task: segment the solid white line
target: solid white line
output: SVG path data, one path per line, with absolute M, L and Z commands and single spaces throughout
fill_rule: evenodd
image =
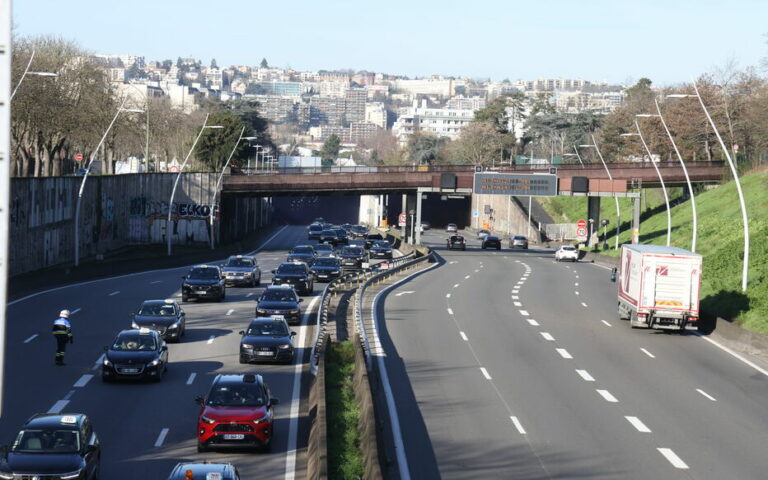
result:
M 715 398 L 704 391 L 700 389 L 696 389 L 696 391 L 705 397 L 712 401 L 717 401 Z
M 253 296 L 254 293 L 252 292 L 250 292 L 246 294 L 246 297 L 250 297 Z
M 751 361 L 744 358 L 738 354 L 721 344 L 713 340 L 698 333 L 693 332 L 698 336 L 714 345 L 745 364 L 753 368 L 764 375 L 768 377 L 768 371 L 760 367 Z
M 467 275 L 463 278 L 468 279 L 470 278 L 470 275 Z
M 548 341 L 555 341 L 554 337 L 549 333 L 547 332 L 540 332 L 543 338 Z
M 520 422 L 517 417 L 513 416 L 510 417 L 515 427 L 518 431 L 521 434 L 525 436 L 526 432 L 525 430 Z
M 638 417 L 632 416 L 624 416 L 630 424 L 636 428 L 639 432 L 644 433 L 651 433 L 651 431 Z
M 120 291 L 115 291 L 111 293 L 107 296 L 113 296 L 117 295 L 121 293 Z
M 641 347 L 641 351 L 651 358 L 655 358 L 655 356 L 647 350 L 646 349 Z
M 525 310 L 521 310 L 519 311 L 522 316 L 529 316 L 529 312 Z
M 33 335 L 26 339 L 23 343 L 28 343 L 35 339 L 37 336 L 38 338 L 38 334 L 33 334 Z
M 519 300 L 519 296 L 514 295 L 510 297 L 512 298 L 510 299 L 515 300 Z
M 158 280 L 154 281 L 151 281 L 150 284 L 157 284 L 162 283 L 162 280 Z
M 573 358 L 569 352 L 566 349 L 562 348 L 557 348 L 556 351 L 565 359 L 571 359 Z
M 165 439 L 169 432 L 169 428 L 163 428 L 157 438 L 154 444 L 155 447 L 160 447 L 164 444 Z
M 688 465 L 684 462 L 676 455 L 672 449 L 668 448 L 656 448 L 675 468 L 682 469 L 689 469 Z
M 600 321 L 606 325 L 606 326 L 611 327 L 612 325 L 608 322 L 606 320 L 602 320 Z
M 234 309 L 229 309 L 226 314 L 226 316 L 231 316 L 233 312 L 234 314 Z
M 532 319 L 528 319 L 528 323 L 532 326 L 539 326 L 539 324 L 536 320 Z
M 68 404 L 70 400 L 58 400 L 47 412 L 47 413 L 52 414 L 57 414 L 61 412 Z
M 196 377 L 197 374 L 193 372 L 193 373 L 190 374 L 188 379 L 186 383 L 187 385 L 191 385 L 194 381 Z
M 468 338 L 466 334 L 462 331 L 459 332 L 461 337 L 464 341 L 468 341 Z
M 446 295 L 446 298 L 450 298 L 451 296 L 450 292 L 449 294 L 448 292 Z
M 94 365 L 92 366 L 91 370 L 93 371 L 98 370 L 101 366 L 105 358 L 105 354 L 102 354 L 96 361 Z
M 590 382 L 594 382 L 595 380 L 589 373 L 588 371 L 584 370 L 577 369 L 576 372 L 586 381 Z
M 460 284 L 454 284 L 453 288 L 458 288 Z
M 481 372 L 487 380 L 492 380 L 492 378 L 484 367 L 480 367 Z
M 77 308 L 75 309 L 70 311 L 70 315 L 73 315 L 81 311 L 81 308 Z
M 514 301 L 513 303 L 515 307 L 521 307 L 522 305 L 522 303 L 517 301 Z
M 214 342 L 215 336 L 216 335 L 211 335 L 208 340 L 207 343 L 208 344 L 212 344 Z
M 85 374 L 72 386 L 75 387 L 82 387 L 86 386 L 89 381 L 95 376 L 90 374 L 89 374 Z
M 596 391 L 607 401 L 613 403 L 618 403 L 618 401 L 609 391 L 605 390 L 597 389 Z
M 587 307 L 589 306 L 585 303 L 583 301 L 582 303 L 581 301 L 581 305 L 586 308 Z
M 451 308 L 447 308 L 447 311 L 449 315 L 453 315 L 453 312 Z

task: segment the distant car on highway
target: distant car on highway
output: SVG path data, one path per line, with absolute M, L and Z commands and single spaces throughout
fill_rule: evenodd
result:
M 577 262 L 579 255 L 579 250 L 575 246 L 567 245 L 562 245 L 555 253 L 555 259 L 558 261 L 569 260 L 573 262 Z
M 318 240 L 321 234 L 324 229 L 322 224 L 314 223 L 308 226 L 308 240 Z
M 384 240 L 384 238 L 381 234 L 377 233 L 368 233 L 365 238 L 364 248 L 366 249 L 370 249 L 374 242 L 377 241 Z
M 528 240 L 526 236 L 520 235 L 515 235 L 510 238 L 509 243 L 509 248 L 517 248 L 528 249 Z
M 67 413 L 63 414 L 36 414 L 27 420 L 16 435 L 13 443 L 5 452 L 0 461 L 0 479 L 57 479 L 98 480 L 100 472 L 100 463 L 101 447 L 90 420 L 86 415 L 78 413 Z
M 324 229 L 320 234 L 319 238 L 319 242 L 323 243 L 327 243 L 335 246 L 339 244 L 340 240 L 338 235 L 336 231 L 332 229 Z
M 300 303 L 303 301 L 297 295 L 294 289 L 289 286 L 269 286 L 264 291 L 257 301 L 255 313 L 255 317 L 267 317 L 275 315 L 284 317 L 289 324 L 301 324 L 301 314 Z
M 335 257 L 336 253 L 333 245 L 327 244 L 318 244 L 313 246 L 313 247 L 318 258 L 323 257 Z
M 143 302 L 138 312 L 133 314 L 132 325 L 133 329 L 147 328 L 157 331 L 165 340 L 178 342 L 185 333 L 185 313 L 176 301 L 172 299 L 166 299 L 164 300 L 147 300 Z
M 130 379 L 134 380 L 149 379 L 156 381 L 160 381 L 167 370 L 168 358 L 168 348 L 157 331 L 142 328 L 121 331 L 110 346 L 105 347 L 105 355 L 102 364 L 102 380 L 106 382 L 118 379 Z
M 371 246 L 369 250 L 369 255 L 371 259 L 393 259 L 393 251 L 391 246 L 387 240 L 376 240 Z
M 339 276 L 343 270 L 339 258 L 333 257 L 318 257 L 310 269 L 318 282 L 328 282 Z
M 497 236 L 492 235 L 488 235 L 483 238 L 481 246 L 482 249 L 487 249 L 494 248 L 497 250 L 501 250 L 501 239 Z
M 197 265 L 192 268 L 187 275 L 183 276 L 182 291 L 182 301 L 185 302 L 192 298 L 203 299 L 210 298 L 220 302 L 226 297 L 226 287 L 223 275 L 219 267 L 214 265 Z
M 483 239 L 487 236 L 490 235 L 490 231 L 486 229 L 479 229 L 477 233 L 477 238 L 482 240 Z
M 297 332 L 291 332 L 284 317 L 262 317 L 253 319 L 246 330 L 239 332 L 241 336 L 239 361 L 241 364 L 262 361 L 289 363 L 293 363 L 294 353 L 293 337 Z
M 240 480 L 239 471 L 230 463 L 216 463 L 207 461 L 202 463 L 178 463 L 174 468 L 167 480 L 207 480 L 211 479 L 228 480 Z
M 368 231 L 366 227 L 362 225 L 353 225 L 350 229 L 349 231 L 350 235 L 354 238 L 364 238 L 367 232 Z
M 247 285 L 253 288 L 258 286 L 261 281 L 261 271 L 255 258 L 251 256 L 240 255 L 230 256 L 221 269 L 225 279 L 225 284 L 230 285 Z
M 458 230 L 458 228 L 456 224 L 454 223 L 448 223 L 446 227 L 446 232 L 450 233 L 451 232 L 457 232 Z
M 349 236 L 347 230 L 343 228 L 340 227 L 338 228 L 331 229 L 336 232 L 337 236 L 336 244 L 338 245 L 343 244 L 348 244 L 349 242 Z
M 310 267 L 314 261 L 316 257 L 316 253 L 314 247 L 310 245 L 298 245 L 289 250 L 287 261 L 292 262 L 296 261 L 305 263 Z
M 200 406 L 197 433 L 197 452 L 204 452 L 211 448 L 250 447 L 269 452 L 273 436 L 273 407 L 279 403 L 278 399 L 273 397 L 261 375 L 249 374 L 219 374 L 215 378 L 209 391 L 205 397 L 199 396 L 194 399 Z
M 459 235 L 451 235 L 447 240 L 447 247 L 449 250 L 453 249 L 457 249 L 466 250 L 466 242 L 463 236 Z
M 300 293 L 306 295 L 311 294 L 313 290 L 313 277 L 306 263 L 300 263 L 286 262 L 279 265 L 277 269 L 272 270 L 273 275 L 272 282 L 273 285 L 288 285 L 294 288 Z
M 431 228 L 431 223 L 427 221 L 422 221 L 421 224 L 421 230 L 423 231 L 430 230 Z
M 362 268 L 362 264 L 366 261 L 366 252 L 364 248 L 359 246 L 348 246 L 341 249 L 339 253 L 339 257 L 341 265 L 344 269 L 358 269 Z

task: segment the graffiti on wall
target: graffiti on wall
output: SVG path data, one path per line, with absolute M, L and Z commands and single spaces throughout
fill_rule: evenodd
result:
M 172 228 L 172 237 L 175 243 L 191 244 L 193 243 L 210 242 L 210 216 L 213 208 L 214 224 L 214 230 L 218 228 L 220 214 L 218 204 L 214 205 L 190 203 L 178 203 L 174 202 L 171 210 Z M 135 197 L 130 200 L 129 233 L 129 239 L 133 242 L 142 242 L 161 243 L 166 241 L 166 230 L 169 207 L 168 202 L 150 200 L 144 197 Z

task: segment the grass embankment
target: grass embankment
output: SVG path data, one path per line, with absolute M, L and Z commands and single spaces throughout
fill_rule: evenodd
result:
M 328 440 L 328 467 L 329 477 L 338 480 L 356 480 L 362 477 L 364 471 L 358 426 L 359 420 L 359 411 L 355 398 L 352 379 L 355 367 L 355 348 L 352 342 L 346 341 L 337 343 L 329 343 L 326 355 L 326 389 Z
M 741 291 L 744 242 L 742 216 L 735 183 L 731 182 L 696 195 L 696 204 L 698 216 L 697 252 L 703 255 L 703 274 L 701 296 L 702 314 L 720 317 L 735 322 L 753 331 L 768 333 L 768 215 L 768 171 L 745 174 L 741 179 L 749 220 L 750 243 L 748 287 L 746 292 Z M 667 219 L 663 201 L 659 204 L 658 199 L 662 196 L 659 190 L 648 201 L 649 211 L 641 211 L 640 244 L 666 244 Z M 690 249 L 693 227 L 690 200 L 671 208 L 672 231 L 670 245 Z M 575 221 L 585 216 L 587 200 L 583 197 L 557 197 L 542 204 L 557 221 Z M 626 217 L 619 239 L 621 244 L 631 242 L 631 212 L 629 201 L 621 202 L 622 217 Z M 603 218 L 616 219 L 614 202 L 603 199 L 601 207 Z M 608 231 L 608 242 L 612 247 L 615 233 L 615 224 Z M 602 253 L 615 256 L 619 254 L 614 249 Z

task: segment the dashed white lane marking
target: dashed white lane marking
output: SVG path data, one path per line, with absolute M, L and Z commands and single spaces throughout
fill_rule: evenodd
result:
M 689 469 L 688 465 L 678 457 L 672 449 L 668 448 L 656 448 L 675 468 L 682 469 Z
M 556 351 L 565 359 L 571 359 L 573 358 L 569 352 L 566 349 L 562 348 L 557 348 Z
M 643 433 L 651 433 L 651 431 L 638 417 L 632 416 L 625 416 L 626 420 L 640 432 Z
M 451 296 L 450 292 L 449 294 L 448 292 L 446 295 L 446 298 L 450 298 Z
M 608 322 L 606 320 L 602 320 L 600 321 L 606 325 L 606 326 L 611 327 L 612 325 Z
M 583 379 L 588 382 L 594 382 L 595 380 L 589 373 L 588 371 L 584 370 L 577 369 L 576 371 L 581 377 Z
M 597 389 L 597 393 L 601 395 L 607 402 L 614 403 L 618 403 L 618 401 L 615 396 L 612 395 L 609 391 L 605 390 Z
M 532 319 L 528 319 L 528 323 L 532 326 L 539 326 L 539 324 L 536 320 Z
M 63 400 L 70 400 L 75 393 L 75 390 L 70 390 L 63 398 Z
M 515 427 L 521 435 L 525 435 L 527 433 L 520 422 L 517 417 L 513 416 L 509 417 L 513 423 Z
M 226 314 L 226 316 L 231 316 L 233 312 L 234 314 L 234 309 L 229 309 Z
M 468 338 L 466 334 L 462 331 L 459 332 L 461 337 L 464 341 L 468 341 Z
M 524 282 L 522 281 L 518 281 L 516 285 L 517 285 L 521 286 L 524 285 Z
M 519 292 L 519 290 L 517 289 L 515 289 L 513 290 L 512 291 L 513 294 L 518 294 Z
M 453 288 L 458 288 L 460 284 L 456 283 L 458 284 L 454 284 Z
M 455 264 L 459 262 L 456 261 L 450 261 L 449 264 Z
M 23 343 L 28 343 L 35 339 L 35 338 L 39 336 L 38 334 L 33 334 L 33 335 L 26 339 Z
M 579 275 L 577 275 L 574 277 L 578 279 L 579 277 Z
M 515 307 L 521 307 L 522 305 L 522 303 L 518 301 L 514 301 L 513 303 Z
M 543 338 L 548 341 L 555 341 L 554 337 L 549 333 L 547 332 L 540 332 Z
M 157 438 L 154 444 L 155 447 L 161 447 L 163 444 L 169 432 L 169 428 L 163 428 Z
M 193 372 L 193 373 L 190 374 L 189 377 L 186 382 L 187 385 L 191 385 L 194 381 L 196 377 L 197 374 Z
M 696 389 L 696 391 L 705 397 L 714 402 L 717 401 L 715 398 L 704 391 L 700 389 Z
M 576 283 L 573 285 L 578 287 L 579 285 L 579 283 L 578 282 L 574 282 Z
M 210 336 L 207 342 L 207 344 L 212 344 L 215 338 L 215 335 L 211 335 L 213 336 Z
M 58 400 L 47 412 L 47 413 L 52 414 L 57 414 L 61 412 L 68 404 L 70 400 Z
M 111 293 L 107 296 L 113 296 L 117 295 L 121 293 L 120 291 L 115 291 Z
M 487 380 L 491 380 L 492 378 L 484 367 L 480 367 L 480 369 L 482 373 Z
M 650 352 L 644 348 L 640 347 L 641 351 L 651 358 L 655 358 L 655 355 L 654 355 Z
M 77 308 L 75 309 L 74 309 L 70 311 L 70 315 L 73 315 L 81 311 L 81 308 Z
M 250 292 L 246 294 L 246 298 L 253 296 L 255 294 L 252 292 Z
M 467 275 L 463 278 L 468 279 L 470 278 L 470 275 Z
M 451 308 L 447 308 L 447 311 L 449 315 L 453 315 L 453 310 Z
M 519 300 L 519 296 L 514 295 L 510 297 L 513 299 L 511 300 Z
M 581 305 L 586 308 L 587 307 L 589 306 L 584 302 L 581 302 Z
M 96 361 L 94 365 L 92 366 L 91 370 L 93 371 L 98 370 L 101 366 L 105 358 L 105 354 L 102 354 Z
M 478 273 L 479 273 L 479 269 L 477 269 L 473 272 Z
M 521 310 L 519 311 L 522 316 L 529 316 L 529 312 L 525 310 Z
M 72 386 L 80 388 L 86 386 L 90 380 L 95 376 L 90 374 L 89 374 L 85 374 L 80 377 L 80 379 Z
M 575 291 L 575 293 L 574 291 L 575 295 L 579 296 L 577 295 L 579 295 L 579 291 Z
M 154 281 L 151 281 L 150 284 L 157 284 L 162 283 L 162 280 L 158 280 Z

